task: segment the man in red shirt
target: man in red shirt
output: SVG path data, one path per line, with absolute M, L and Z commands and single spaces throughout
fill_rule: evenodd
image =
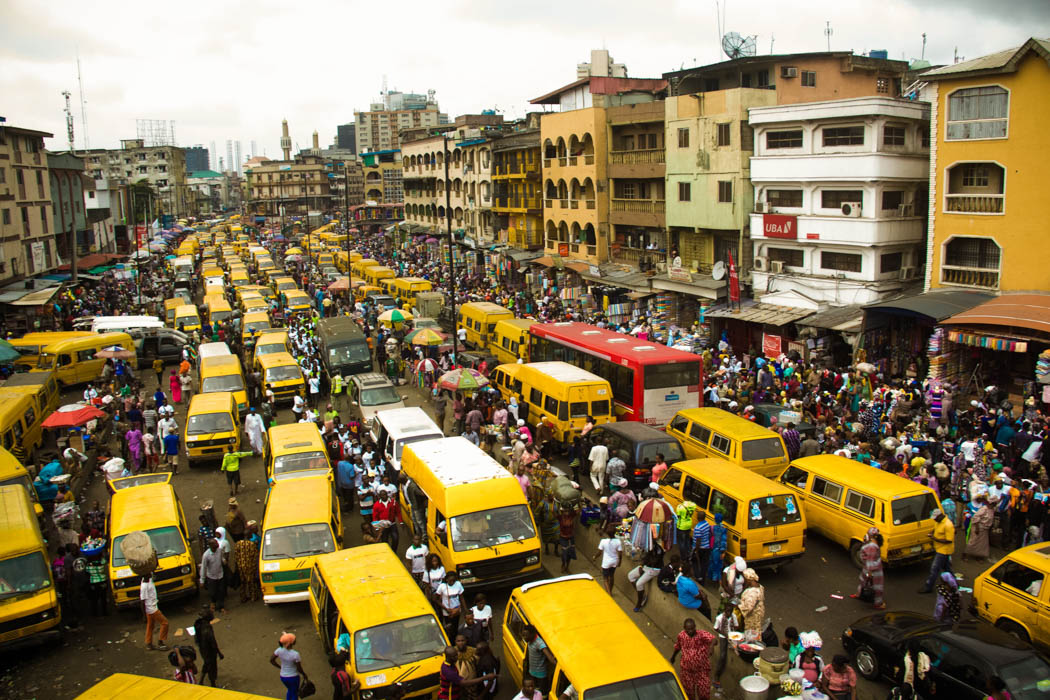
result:
M 393 499 L 389 490 L 381 490 L 380 495 L 380 500 L 373 506 L 372 521 L 388 521 L 392 524 L 382 529 L 381 540 L 388 543 L 396 553 L 398 549 L 399 539 L 399 527 L 402 522 L 399 502 Z

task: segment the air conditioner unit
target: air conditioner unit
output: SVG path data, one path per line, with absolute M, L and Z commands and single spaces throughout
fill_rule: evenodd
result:
M 755 204 L 755 211 L 758 213 L 767 213 L 767 203 L 763 201 L 757 201 Z
M 781 66 L 781 78 L 793 78 L 797 77 L 798 71 L 797 67 L 793 66 Z
M 759 271 L 763 272 L 768 271 L 769 267 L 769 261 L 768 257 L 764 256 L 756 256 L 753 260 L 753 267 L 755 271 Z
M 859 218 L 861 215 L 861 202 L 844 202 L 841 207 L 841 211 L 844 216 L 854 218 Z
M 784 265 L 783 261 L 775 260 L 769 261 L 770 270 L 772 273 L 777 274 L 783 273 Z
M 898 216 L 904 217 L 907 216 L 913 216 L 913 204 L 902 204 L 898 206 Z
M 911 266 L 900 267 L 899 274 L 899 280 L 907 280 L 913 278 L 915 274 L 915 268 Z

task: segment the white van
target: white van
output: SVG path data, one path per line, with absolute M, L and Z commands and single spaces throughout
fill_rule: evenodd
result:
M 96 333 L 123 332 L 151 328 L 162 328 L 166 327 L 162 319 L 155 316 L 130 315 L 126 316 L 98 316 L 81 318 L 73 321 L 74 330 L 89 330 Z
M 443 432 L 424 410 L 418 407 L 406 407 L 381 411 L 375 414 L 372 422 L 371 431 L 373 439 L 387 460 L 399 471 L 403 448 L 407 444 L 445 437 Z

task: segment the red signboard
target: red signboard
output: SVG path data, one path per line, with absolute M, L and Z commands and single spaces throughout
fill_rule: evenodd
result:
M 793 240 L 797 239 L 797 216 L 791 215 L 769 214 L 763 214 L 763 236 L 770 238 L 789 239 Z
M 738 271 L 731 252 L 729 252 L 729 295 L 730 301 L 739 303 L 740 299 L 740 288 Z
M 779 357 L 782 351 L 782 338 L 778 335 L 764 334 L 763 335 L 763 353 L 766 357 L 773 358 Z
M 562 257 L 568 257 L 569 253 L 569 243 L 559 243 L 558 248 L 558 254 Z

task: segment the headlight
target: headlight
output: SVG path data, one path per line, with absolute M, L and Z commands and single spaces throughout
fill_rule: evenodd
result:
M 40 619 L 43 620 L 50 619 L 48 618 L 52 617 L 53 611 L 51 610 L 45 610 L 39 614 Z
M 123 588 L 125 587 L 127 582 L 123 580 L 114 580 L 114 588 Z
M 371 700 L 374 696 L 374 692 L 371 690 L 360 690 L 360 696 L 361 700 Z
M 472 577 L 472 572 L 468 567 L 460 569 L 458 574 L 460 578 L 468 578 Z
M 191 567 L 188 565 L 184 565 L 186 566 L 181 567 L 180 572 L 181 574 L 185 575 L 189 575 L 191 572 Z
M 236 443 L 237 439 L 236 437 L 232 437 L 230 438 L 229 439 L 229 443 L 232 445 Z
M 539 562 L 539 554 L 534 554 L 530 555 L 526 558 L 526 564 L 530 565 L 535 564 Z
M 846 627 L 843 632 L 843 636 L 847 637 L 851 637 L 852 635 L 852 630 L 850 627 Z

